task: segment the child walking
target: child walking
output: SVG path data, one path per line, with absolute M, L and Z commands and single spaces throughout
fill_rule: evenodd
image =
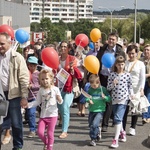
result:
M 54 132 L 57 121 L 58 116 L 58 112 L 57 103 L 62 104 L 63 101 L 59 90 L 60 89 L 55 86 L 54 85 L 54 75 L 51 70 L 44 69 L 40 71 L 39 76 L 40 86 L 41 86 L 39 91 L 37 95 L 37 100 L 30 103 L 28 105 L 29 108 L 37 106 L 41 104 L 41 109 L 40 118 L 38 126 L 38 135 L 43 142 L 44 142 L 45 146 L 44 145 L 44 150 L 53 150 L 54 136 Z M 46 128 L 47 130 L 46 135 L 45 132 Z
M 39 86 L 38 74 L 39 76 L 39 71 L 37 70 L 38 60 L 35 56 L 30 56 L 27 60 L 28 67 L 30 74 L 30 83 L 28 89 L 29 87 L 28 102 L 31 102 L 36 100 L 36 98 L 37 94 L 39 90 L 40 84 Z M 27 108 L 25 114 L 26 112 L 26 117 L 28 121 L 30 131 L 28 137 L 31 138 L 35 137 L 36 129 L 36 107 L 31 107 L 33 108 Z
M 92 96 L 92 98 L 87 98 L 86 100 L 89 104 L 89 113 L 88 120 L 90 129 L 89 133 L 90 139 L 91 137 L 90 145 L 92 146 L 96 146 L 96 141 L 99 141 L 101 138 L 101 128 L 99 126 L 102 120 L 104 111 L 105 111 L 106 106 L 106 102 L 109 102 L 111 99 L 109 93 L 108 93 L 106 88 L 101 86 L 99 77 L 97 75 L 93 74 L 91 74 L 89 78 L 90 87 L 88 91 L 88 94 Z
M 125 72 L 125 61 L 124 57 L 120 56 L 119 55 L 116 59 L 114 66 L 114 69 L 110 76 L 109 75 L 107 89 L 111 92 L 112 102 L 112 106 L 114 118 L 115 132 L 115 136 L 110 147 L 115 148 L 119 147 L 118 140 L 120 136 L 120 141 L 125 142 L 126 142 L 126 133 L 123 129 L 122 124 L 123 117 L 128 103 L 128 100 L 133 98 L 133 94 L 132 83 L 130 75 L 130 73 Z

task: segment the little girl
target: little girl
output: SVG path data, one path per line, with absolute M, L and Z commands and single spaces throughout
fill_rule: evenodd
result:
M 57 121 L 58 115 L 57 101 L 61 105 L 63 101 L 59 90 L 55 85 L 54 87 L 54 75 L 50 70 L 44 69 L 40 71 L 39 76 L 40 85 L 41 85 L 40 89 L 37 95 L 37 100 L 28 104 L 28 106 L 29 108 L 37 106 L 41 104 L 41 109 L 40 118 L 38 126 L 38 135 L 45 145 L 44 148 L 46 150 L 51 150 L 53 149 L 54 137 L 54 132 Z M 45 136 L 45 131 L 47 127 L 47 133 Z
M 125 61 L 124 57 L 120 56 L 119 55 L 116 59 L 114 66 L 114 72 L 112 72 L 108 79 L 108 83 L 107 88 L 110 92 L 111 90 L 112 102 L 112 106 L 114 118 L 115 130 L 115 136 L 112 143 L 110 147 L 115 148 L 116 148 L 119 146 L 118 143 L 119 136 L 121 137 L 120 141 L 125 142 L 126 142 L 126 134 L 124 130 L 123 131 L 122 122 L 123 118 L 126 108 L 128 101 L 131 98 L 133 98 L 133 94 L 132 83 L 131 79 L 130 74 L 124 71 L 125 69 Z

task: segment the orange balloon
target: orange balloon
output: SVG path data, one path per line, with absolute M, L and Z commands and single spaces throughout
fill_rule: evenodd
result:
M 92 29 L 90 33 L 90 37 L 93 42 L 97 42 L 101 37 L 101 31 L 97 28 L 93 28 L 95 29 Z
M 86 69 L 90 72 L 94 74 L 98 74 L 100 66 L 100 63 L 96 56 L 92 55 L 87 56 L 84 60 L 84 65 Z

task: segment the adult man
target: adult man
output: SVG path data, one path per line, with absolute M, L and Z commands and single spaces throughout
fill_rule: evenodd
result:
M 97 40 L 99 41 L 94 42 L 94 50 L 90 50 L 87 54 L 86 56 L 91 55 L 97 56 L 98 52 L 99 50 L 100 52 L 101 44 L 102 46 L 101 39 Z M 86 83 L 89 75 L 89 73 L 86 69 L 85 67 L 84 72 L 84 81 L 83 79 L 84 85 Z
M 29 72 L 24 59 L 23 56 L 14 50 L 12 50 L 11 39 L 11 37 L 6 33 L 0 33 L 0 79 L 2 83 L 2 86 L 5 96 L 8 97 L 9 104 L 8 113 L 4 121 L 5 124 L 5 121 L 10 120 L 11 122 L 13 141 L 13 149 L 11 150 L 22 150 L 23 144 L 23 129 L 22 120 L 21 107 L 26 109 L 27 105 L 28 88 L 29 82 Z
M 102 47 L 101 48 L 99 52 L 98 50 L 97 58 L 98 58 L 100 62 L 100 66 L 99 75 L 101 83 L 102 86 L 107 87 L 107 80 L 109 75 L 111 71 L 111 68 L 107 68 L 102 64 L 101 59 L 103 55 L 103 54 L 107 53 L 111 53 L 116 57 L 120 55 L 122 55 L 125 59 L 126 57 L 126 56 L 120 45 L 117 45 L 118 38 L 118 34 L 116 33 L 110 33 L 108 37 L 108 44 L 106 44 Z M 102 127 L 102 131 L 105 132 L 107 131 L 108 123 L 110 116 L 112 112 L 112 108 L 111 103 L 107 103 L 106 106 L 106 110 L 103 117 Z

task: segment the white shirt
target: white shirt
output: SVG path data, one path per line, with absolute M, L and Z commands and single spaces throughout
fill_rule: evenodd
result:
M 139 91 L 140 93 L 141 88 L 144 89 L 145 83 L 145 66 L 143 62 L 138 60 L 137 61 L 132 69 L 130 73 L 132 81 L 132 83 L 134 94 L 138 93 Z M 125 65 L 125 69 L 128 73 L 129 72 L 131 68 L 135 61 L 134 62 L 126 61 Z
M 1 55 L 0 56 L 0 77 L 2 84 L 3 91 L 8 91 L 9 77 L 9 69 L 10 57 L 11 49 L 10 49 L 3 55 L 5 56 Z
M 61 98 L 62 99 L 60 91 L 58 87 L 54 86 L 53 85 L 51 89 L 43 89 L 45 88 L 41 87 L 37 95 L 37 99 L 35 101 L 28 103 L 28 108 L 35 107 L 41 104 L 41 111 L 40 118 L 53 117 L 54 117 L 58 116 L 58 112 L 57 103 L 56 95 L 59 95 Z M 63 100 L 62 101 L 60 104 L 62 104 Z

